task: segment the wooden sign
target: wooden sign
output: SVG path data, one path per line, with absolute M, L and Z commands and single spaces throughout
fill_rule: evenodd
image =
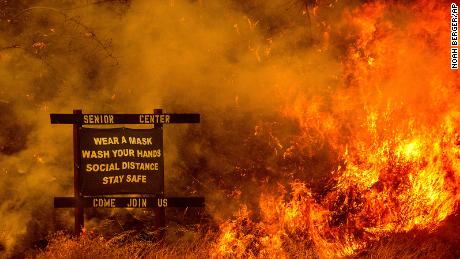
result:
M 90 196 L 104 194 L 148 194 L 163 195 L 164 170 L 163 147 L 163 129 L 159 128 L 147 129 L 137 129 L 119 128 L 105 129 L 79 128 L 81 165 L 80 174 L 80 194 Z
M 165 220 L 165 207 L 204 207 L 204 197 L 165 197 L 164 192 L 164 163 L 163 140 L 163 124 L 180 123 L 200 123 L 200 114 L 163 114 L 161 109 L 155 109 L 153 114 L 82 114 L 82 110 L 74 110 L 74 114 L 50 114 L 51 124 L 73 124 L 74 170 L 74 197 L 54 197 L 54 208 L 75 208 L 75 233 L 79 235 L 84 225 L 84 208 L 154 208 L 156 221 L 162 236 L 164 236 Z M 112 128 L 106 129 L 86 128 L 82 125 L 102 125 L 105 124 L 151 124 L 155 128 L 145 129 Z M 119 197 L 109 196 L 116 194 L 142 194 L 142 197 Z

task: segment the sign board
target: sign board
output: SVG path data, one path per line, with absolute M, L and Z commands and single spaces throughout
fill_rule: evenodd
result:
M 150 194 L 163 195 L 164 170 L 163 147 L 163 128 L 143 129 L 115 128 L 107 129 L 83 128 L 79 128 L 80 146 L 80 159 L 81 163 L 80 172 L 80 193 L 85 196 L 104 194 Z
M 204 207 L 204 197 L 165 197 L 164 192 L 163 124 L 184 123 L 200 123 L 200 114 L 178 114 L 174 113 L 168 114 L 163 113 L 161 109 L 154 109 L 154 114 L 83 114 L 81 110 L 74 110 L 73 114 L 50 114 L 51 124 L 73 124 L 74 184 L 74 197 L 54 197 L 54 208 L 75 208 L 75 233 L 79 234 L 84 226 L 84 208 L 154 208 L 155 216 L 162 238 L 165 234 L 165 207 Z M 108 129 L 84 128 L 83 125 L 106 125 L 109 124 L 151 124 L 154 128 L 146 129 L 112 128 Z M 155 197 L 121 197 L 107 196 L 115 194 L 136 194 L 149 195 Z

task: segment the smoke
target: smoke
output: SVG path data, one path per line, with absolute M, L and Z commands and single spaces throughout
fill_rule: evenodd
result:
M 268 116 L 277 117 L 281 106 L 290 97 L 282 97 L 287 85 L 297 85 L 309 78 L 311 87 L 324 80 L 330 80 L 331 76 L 321 71 L 333 62 L 309 50 L 313 37 L 301 4 L 281 1 L 270 2 L 204 1 L 112 1 L 89 3 L 85 1 L 3 1 L 1 10 L 0 65 L 1 87 L 0 92 L 1 122 L 0 151 L 0 167 L 3 178 L 0 184 L 1 245 L 6 251 L 21 250 L 50 231 L 72 225 L 71 211 L 57 211 L 52 208 L 53 196 L 72 195 L 72 155 L 71 126 L 49 124 L 49 113 L 69 113 L 77 107 L 88 113 L 110 113 L 151 112 L 153 108 L 162 108 L 167 112 L 198 112 L 202 114 L 202 125 L 168 125 L 165 131 L 166 173 L 167 193 L 180 195 L 199 194 L 207 196 L 211 215 L 222 210 L 227 217 L 232 211 L 224 205 L 228 197 L 223 196 L 216 181 L 234 176 L 235 162 L 248 158 L 246 137 L 254 133 L 254 127 Z M 305 65 L 302 59 L 312 60 Z
M 402 14 L 384 18 L 377 25 L 365 20 L 350 24 L 354 8 L 363 4 L 359 1 L 337 1 L 325 2 L 277 0 L 271 1 L 220 0 L 216 1 L 122 1 L 23 1 L 0 1 L 0 123 L 0 172 L 3 177 L 0 183 L 0 242 L 6 251 L 21 250 L 54 229 L 70 227 L 72 223 L 72 210 L 55 211 L 52 207 L 52 197 L 72 195 L 72 149 L 71 126 L 49 124 L 49 113 L 69 113 L 80 107 L 84 113 L 149 113 L 155 108 L 163 108 L 165 112 L 201 112 L 201 125 L 165 125 L 165 159 L 166 193 L 170 195 L 204 195 L 207 200 L 206 212 L 216 223 L 231 216 L 242 202 L 256 208 L 259 194 L 296 179 L 309 181 L 315 190 L 324 188 L 328 175 L 338 164 L 337 152 L 323 139 L 304 149 L 296 145 L 294 136 L 301 134 L 301 128 L 285 107 L 298 107 L 305 102 L 318 103 L 319 112 L 334 112 L 338 89 L 361 85 L 359 74 L 352 62 L 343 61 L 353 51 L 364 51 L 366 45 L 378 40 L 379 32 L 374 26 L 398 32 L 399 28 L 387 27 L 385 22 L 404 27 L 409 18 Z M 429 69 L 412 70 L 424 58 L 438 61 L 439 66 L 446 64 L 427 53 L 426 45 L 400 67 L 401 74 L 409 70 L 423 87 L 414 89 L 398 87 L 412 82 L 408 77 L 396 75 L 394 80 L 385 82 L 386 75 L 377 75 L 379 82 L 384 82 L 382 89 L 363 89 L 371 93 L 382 93 L 356 103 L 376 100 L 385 94 L 415 105 L 430 87 L 425 76 Z M 380 6 L 367 4 L 369 16 L 378 15 Z M 427 27 L 430 38 L 437 34 L 439 28 Z M 377 65 L 391 62 L 379 53 Z M 369 42 L 359 42 L 365 33 L 369 34 Z M 88 225 L 97 227 L 100 222 L 95 220 Z M 394 42 L 406 35 L 395 34 Z M 412 45 L 409 39 L 404 45 L 408 50 Z M 342 119 L 352 117 L 354 113 L 346 113 Z M 345 110 L 349 111 L 357 107 L 350 104 Z M 370 57 L 376 53 L 363 53 Z M 424 100 L 429 104 L 437 100 Z

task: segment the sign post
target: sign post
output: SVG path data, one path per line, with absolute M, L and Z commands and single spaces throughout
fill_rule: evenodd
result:
M 76 199 L 75 212 L 74 211 L 75 223 L 75 233 L 80 233 L 84 226 L 84 209 L 81 202 L 80 185 L 80 166 L 81 164 L 79 148 L 80 146 L 80 139 L 79 130 L 82 126 L 80 122 L 73 125 L 73 144 L 74 166 L 74 195 Z M 80 115 L 82 114 L 82 110 L 74 110 L 72 114 Z
M 199 114 L 164 114 L 162 109 L 155 109 L 153 114 L 83 114 L 81 110 L 74 110 L 73 114 L 50 114 L 51 124 L 73 124 L 74 172 L 74 197 L 54 197 L 54 208 L 75 208 L 75 233 L 79 235 L 84 226 L 84 208 L 154 208 L 156 225 L 160 230 L 160 236 L 164 237 L 166 224 L 165 207 L 204 207 L 204 197 L 166 197 L 164 187 L 163 124 L 178 123 L 199 123 L 200 119 Z M 117 128 L 102 129 L 83 127 L 89 125 L 125 124 L 153 124 L 153 129 L 139 129 Z M 130 197 L 110 196 L 116 194 L 140 194 L 142 197 Z
M 166 233 L 165 229 L 166 225 L 166 218 L 164 205 L 162 200 L 160 204 L 163 206 L 154 209 L 156 210 L 154 211 L 156 220 L 156 224 L 157 226 L 160 230 L 160 237 L 163 239 Z M 162 192 L 159 197 L 158 195 L 156 199 L 161 199 L 163 198 L 165 193 L 164 186 L 164 181 L 161 182 L 162 186 Z M 163 113 L 162 109 L 154 109 L 154 114 L 159 115 Z M 154 126 L 158 128 L 162 131 L 163 129 L 163 124 L 161 123 Z M 162 155 L 162 157 L 164 161 L 164 157 Z

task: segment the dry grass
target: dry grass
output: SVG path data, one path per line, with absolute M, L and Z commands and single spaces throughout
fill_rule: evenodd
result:
M 49 245 L 43 250 L 29 252 L 26 258 L 48 259 L 49 258 L 101 258 L 103 259 L 108 258 L 112 259 L 117 258 L 205 258 L 216 257 L 214 252 L 216 235 L 208 233 L 193 239 L 180 239 L 174 242 L 163 242 L 142 240 L 135 236 L 125 233 L 117 236 L 111 239 L 106 239 L 97 235 L 87 235 L 77 238 L 62 233 L 58 233 L 49 237 Z M 458 249 L 455 249 L 441 238 L 424 234 L 400 234 L 383 239 L 373 244 L 366 250 L 358 254 L 355 258 L 458 258 Z M 279 251 L 287 258 L 319 258 L 315 255 L 313 250 L 307 251 L 303 250 L 297 245 L 297 250 L 288 252 L 292 244 L 285 243 L 284 252 Z M 267 258 L 279 258 L 278 255 L 256 254 L 249 251 L 237 257 L 250 258 L 248 257 Z
M 154 241 L 139 240 L 128 235 L 120 235 L 114 238 L 108 240 L 99 235 L 84 235 L 78 238 L 62 233 L 53 234 L 49 239 L 49 243 L 46 249 L 29 253 L 26 258 L 46 259 L 51 258 L 100 258 L 104 259 L 125 258 L 205 258 L 209 257 L 209 238 L 196 239 L 191 242 L 186 240 L 180 240 L 173 243 L 169 243 Z
M 454 248 L 448 244 L 441 239 L 428 237 L 403 235 L 396 235 L 385 239 L 384 239 L 374 244 L 365 251 L 361 253 L 358 257 L 363 258 L 399 258 L 403 259 L 416 258 L 456 258 Z

